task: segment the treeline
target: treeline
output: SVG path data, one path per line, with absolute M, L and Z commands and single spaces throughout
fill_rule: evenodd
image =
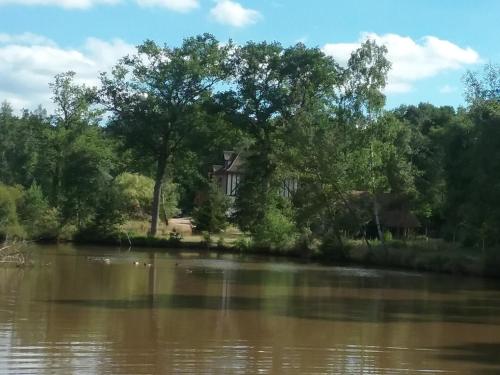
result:
M 409 235 L 383 224 L 384 202 L 390 197 L 418 218 L 419 227 L 413 226 L 411 232 L 445 239 L 471 246 L 485 247 L 498 245 L 500 226 L 500 68 L 489 65 L 483 74 L 469 73 L 465 78 L 467 108 L 436 107 L 428 103 L 385 111 L 383 91 L 390 66 L 385 49 L 368 40 L 355 51 L 344 67 L 320 51 L 300 44 L 286 48 L 278 43 L 223 44 L 207 34 L 186 39 L 180 47 L 160 46 L 150 40 L 139 46 L 136 55 L 122 58 L 111 73 L 101 75 L 101 88 L 89 88 L 76 84 L 73 72 L 59 74 L 52 85 L 55 110 L 50 116 L 42 109 L 15 114 L 6 102 L 0 110 L 0 235 L 51 238 L 78 236 L 99 237 L 118 234 L 121 224 L 130 217 L 150 219 L 150 236 L 156 236 L 158 222 L 178 213 L 193 214 L 199 227 L 214 232 L 224 228 L 229 219 L 251 235 L 253 246 L 266 248 L 343 249 L 346 237 L 364 239 L 368 244 L 376 236 L 382 244 L 390 235 Z M 244 155 L 244 172 L 230 219 L 224 216 L 229 204 L 208 179 L 208 167 L 219 162 L 223 150 L 235 150 Z M 298 188 L 289 199 L 279 194 L 284 181 L 296 181 Z

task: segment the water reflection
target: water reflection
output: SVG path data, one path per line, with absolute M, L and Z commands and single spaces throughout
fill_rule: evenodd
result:
M 250 258 L 204 254 L 112 252 L 108 249 L 45 248 L 38 251 L 35 268 L 23 270 L 0 268 L 0 373 L 53 374 L 163 374 L 167 373 L 214 374 L 326 373 L 341 374 L 392 374 L 423 373 L 488 374 L 499 373 L 500 331 L 500 289 L 495 282 L 472 279 L 465 280 L 410 273 L 303 265 L 287 262 L 269 263 Z M 111 256 L 111 264 L 88 262 L 87 255 Z

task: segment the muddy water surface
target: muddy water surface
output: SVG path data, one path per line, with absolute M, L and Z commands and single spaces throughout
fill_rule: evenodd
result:
M 33 248 L 34 267 L 25 269 L 0 267 L 0 374 L 438 374 L 500 374 L 500 284 L 494 281 L 391 271 L 328 267 L 277 260 L 199 252 L 165 252 L 149 253 L 88 247 L 45 246 Z

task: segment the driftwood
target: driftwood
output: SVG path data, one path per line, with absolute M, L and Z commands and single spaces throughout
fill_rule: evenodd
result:
M 26 265 L 30 264 L 29 255 L 25 249 L 26 242 L 16 242 L 8 243 L 6 242 L 0 245 L 0 264 L 12 264 L 18 267 L 26 266 Z

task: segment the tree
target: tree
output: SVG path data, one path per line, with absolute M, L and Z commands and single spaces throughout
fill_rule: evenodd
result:
M 22 197 L 22 190 L 19 188 L 0 184 L 0 239 L 6 239 L 9 237 L 24 237 L 25 233 L 21 225 L 20 225 L 17 211 L 17 207 Z
M 319 232 L 323 238 L 331 238 L 342 247 L 342 229 L 348 229 L 355 232 L 362 232 L 367 219 L 357 206 L 352 204 L 352 193 L 357 190 L 376 191 L 365 184 L 376 177 L 369 162 L 376 129 L 376 120 L 380 115 L 384 101 L 383 89 L 390 64 L 385 57 L 385 47 L 380 47 L 368 40 L 358 50 L 354 51 L 346 67 L 338 68 L 337 79 L 328 88 L 323 95 L 324 100 L 311 101 L 317 105 L 309 105 L 302 115 L 296 118 L 297 124 L 288 139 L 290 161 L 299 175 L 299 190 L 295 200 L 299 223 L 312 226 L 313 232 Z M 342 228 L 347 218 L 353 223 L 349 228 Z M 371 194 L 372 200 L 376 203 L 376 194 Z
M 236 51 L 237 72 L 233 89 L 221 98 L 226 108 L 231 109 L 231 118 L 248 136 L 251 142 L 245 153 L 245 172 L 238 191 L 236 216 L 242 229 L 251 229 L 265 217 L 266 210 L 272 206 L 279 186 L 287 176 L 286 166 L 283 165 L 281 155 L 286 147 L 284 142 L 286 133 L 299 123 L 293 120 L 319 101 L 325 101 L 327 95 L 332 94 L 330 88 L 338 78 L 338 66 L 332 59 L 326 57 L 318 48 L 306 48 L 302 43 L 285 49 L 278 43 L 258 43 L 250 42 Z
M 227 198 L 224 194 L 214 182 L 209 182 L 207 191 L 205 196 L 197 207 L 196 206 L 193 212 L 193 220 L 197 230 L 202 231 L 206 231 L 209 233 L 217 233 L 225 229 L 228 225 L 228 219 L 227 214 L 229 207 L 229 202 Z
M 483 67 L 482 75 L 478 72 L 469 71 L 464 75 L 465 91 L 465 98 L 470 105 L 475 105 L 490 101 L 494 101 L 498 102 L 500 99 L 500 65 L 488 64 Z
M 117 159 L 114 141 L 106 136 L 100 124 L 102 112 L 96 105 L 96 90 L 76 83 L 76 76 L 74 72 L 68 72 L 57 75 L 51 86 L 53 93 L 53 100 L 56 105 L 55 113 L 51 119 L 51 125 L 47 131 L 47 146 L 45 150 L 45 166 L 52 176 L 51 187 L 48 195 L 50 203 L 60 211 L 62 225 L 71 224 L 80 229 L 88 227 L 96 218 L 96 214 L 101 204 L 102 196 L 107 194 L 107 189 L 111 188 L 116 171 Z
M 57 237 L 60 224 L 59 212 L 54 208 L 50 206 L 47 199 L 44 195 L 41 188 L 34 182 L 28 189 L 23 192 L 23 195 L 18 208 L 18 213 L 19 219 L 26 232 L 28 238 L 35 239 L 53 239 Z
M 454 127 L 457 120 L 457 114 L 454 108 L 449 106 L 437 107 L 428 103 L 421 103 L 417 106 L 402 106 L 392 111 L 397 118 L 404 123 L 410 132 L 411 162 L 416 172 L 414 176 L 415 188 L 415 193 L 411 198 L 414 211 L 424 225 L 426 234 L 430 228 L 434 235 L 438 235 L 445 220 L 444 211 L 447 193 L 446 180 L 446 171 L 445 167 L 447 152 L 447 143 L 452 133 L 450 129 Z
M 49 120 L 44 110 L 40 108 L 32 112 L 24 110 L 20 116 L 15 116 L 12 109 L 8 103 L 4 102 L 0 109 L 0 132 L 2 136 L 0 140 L 0 181 L 10 185 L 20 184 L 27 189 L 36 179 L 46 181 L 49 177 L 49 173 L 44 172 L 44 164 L 46 155 L 44 151 L 48 144 L 47 131 L 50 126 Z
M 154 176 L 155 181 L 152 206 L 150 235 L 156 236 L 160 206 L 162 185 L 169 175 L 168 170 L 173 158 L 181 152 L 187 138 L 193 135 L 198 124 L 202 103 L 217 89 L 217 85 L 230 75 L 230 65 L 227 61 L 228 53 L 232 48 L 231 44 L 222 47 L 212 35 L 206 34 L 186 39 L 180 47 L 170 48 L 166 46 L 161 47 L 152 41 L 147 41 L 138 47 L 138 52 L 135 56 L 123 58 L 110 75 L 102 75 L 102 99 L 115 116 L 110 126 L 115 134 L 122 136 L 128 147 L 157 165 Z
M 459 239 L 466 245 L 476 245 L 487 246 L 498 243 L 500 219 L 499 200 L 500 195 L 498 189 L 500 182 L 498 171 L 500 167 L 499 141 L 500 137 L 500 67 L 491 64 L 485 66 L 483 73 L 469 72 L 464 76 L 466 98 L 469 105 L 468 109 L 459 111 L 453 124 L 448 128 L 444 134 L 446 186 L 446 199 L 444 211 L 447 222 L 448 236 L 454 239 Z

